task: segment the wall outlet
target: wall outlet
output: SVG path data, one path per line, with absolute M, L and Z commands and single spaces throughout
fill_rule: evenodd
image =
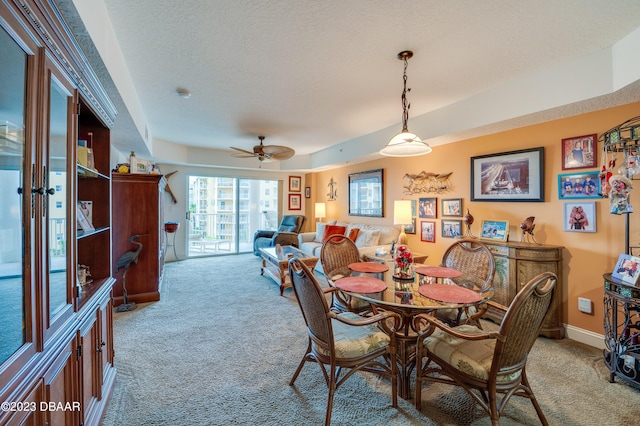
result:
M 580 297 L 578 299 L 578 310 L 585 313 L 590 314 L 594 313 L 593 312 L 593 305 L 592 300 Z

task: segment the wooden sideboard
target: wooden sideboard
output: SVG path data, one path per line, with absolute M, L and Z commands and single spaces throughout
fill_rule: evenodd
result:
M 166 180 L 162 175 L 142 174 L 128 174 L 112 173 L 113 223 L 113 247 L 112 257 L 114 264 L 114 274 L 116 281 L 114 288 L 114 305 L 117 306 L 123 303 L 123 292 L 122 285 L 123 269 L 116 271 L 116 261 L 126 252 L 137 248 L 128 241 L 132 235 L 142 235 L 136 240 L 143 245 L 137 264 L 132 264 L 127 272 L 126 283 L 128 302 L 142 303 L 160 300 L 160 289 L 164 264 L 165 235 L 164 230 L 163 209 L 164 189 L 166 185 Z
M 498 242 L 482 240 L 493 253 L 496 263 L 496 271 L 493 284 L 494 284 L 495 293 L 492 299 L 498 303 L 508 306 L 514 298 L 518 291 L 532 278 L 543 272 L 554 272 L 558 277 L 554 298 L 549 312 L 543 324 L 540 335 L 552 338 L 563 338 L 565 333 L 562 321 L 562 301 L 563 297 L 562 290 L 564 286 L 562 270 L 562 263 L 564 247 L 560 246 L 543 245 L 512 242 Z M 502 314 L 490 308 L 484 316 L 497 322 L 502 321 Z

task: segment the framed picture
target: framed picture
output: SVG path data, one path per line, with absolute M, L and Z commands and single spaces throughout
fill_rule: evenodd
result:
M 640 274 L 640 258 L 626 254 L 620 254 L 620 255 L 612 272 L 612 276 L 628 284 L 637 285 Z
M 149 174 L 151 171 L 150 165 L 151 165 L 150 161 L 136 157 L 132 156 L 130 158 L 130 173 L 135 174 Z
M 453 238 L 462 236 L 462 220 L 447 220 L 443 219 L 441 222 L 442 232 L 442 238 Z
M 431 198 L 420 198 L 418 201 L 418 213 L 420 218 L 437 218 L 437 198 L 433 197 Z
M 462 217 L 462 198 L 457 198 L 455 199 L 442 199 L 442 205 L 441 216 L 455 216 Z
M 481 238 L 489 240 L 506 241 L 508 240 L 509 226 L 509 221 L 499 221 L 483 220 L 481 226 Z
M 590 134 L 592 135 L 587 135 L 562 139 L 562 170 L 582 168 L 592 168 L 597 166 L 597 134 Z
M 544 147 L 535 148 L 488 155 L 471 157 L 471 201 L 497 201 L 544 202 Z
M 411 216 L 413 217 L 417 216 L 417 200 L 413 199 L 409 201 L 411 201 Z
M 349 195 L 349 208 L 348 215 L 353 216 L 384 217 L 383 180 L 383 169 L 378 169 L 348 175 Z
M 598 171 L 588 172 L 564 174 L 558 174 L 558 189 L 559 199 L 597 199 L 601 198 L 601 191 L 599 173 Z
M 289 194 L 289 202 L 288 209 L 291 210 L 301 210 L 301 194 Z
M 421 221 L 421 231 L 420 233 L 421 241 L 435 243 L 436 236 L 435 235 L 435 221 Z
M 414 218 L 412 218 L 412 223 L 409 225 L 405 225 L 404 230 L 406 234 L 415 234 L 416 232 L 416 219 Z
M 311 198 L 310 189 L 311 191 L 310 187 L 305 187 L 305 198 Z
M 596 217 L 595 202 L 566 202 L 563 207 L 564 231 L 587 232 L 596 232 Z
M 301 192 L 301 177 L 299 176 L 289 176 L 289 191 L 292 192 Z

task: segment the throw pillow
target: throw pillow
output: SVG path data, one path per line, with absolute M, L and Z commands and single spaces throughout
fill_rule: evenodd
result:
M 316 230 L 315 241 L 318 242 L 322 242 L 325 230 L 326 225 L 328 224 L 321 222 L 317 222 L 316 225 Z
M 356 240 L 359 233 L 359 228 L 352 228 L 349 233 L 348 238 L 355 243 Z
M 322 241 L 324 242 L 329 236 L 338 234 L 343 236 L 346 231 L 346 227 L 344 226 L 332 225 L 326 225 L 325 230 Z
M 377 245 L 379 241 L 380 235 L 380 230 L 361 230 L 358 234 L 355 244 L 358 248 L 373 246 Z

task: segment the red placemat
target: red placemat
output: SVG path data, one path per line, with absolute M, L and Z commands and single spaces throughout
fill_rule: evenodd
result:
M 388 266 L 384 264 L 372 262 L 356 262 L 348 265 L 349 269 L 356 272 L 367 273 L 378 273 L 385 272 L 389 270 Z
M 383 281 L 375 278 L 363 276 L 352 276 L 338 279 L 334 283 L 335 286 L 341 290 L 350 292 L 363 293 L 373 293 L 382 291 L 387 288 L 387 284 Z
M 420 294 L 426 297 L 443 302 L 454 303 L 474 303 L 479 302 L 482 298 L 479 294 L 469 289 L 455 285 L 439 284 L 428 284 L 420 286 L 418 290 Z
M 416 268 L 416 273 L 426 276 L 437 278 L 455 278 L 461 276 L 462 274 L 461 272 L 454 269 L 445 267 L 437 266 L 421 266 Z

